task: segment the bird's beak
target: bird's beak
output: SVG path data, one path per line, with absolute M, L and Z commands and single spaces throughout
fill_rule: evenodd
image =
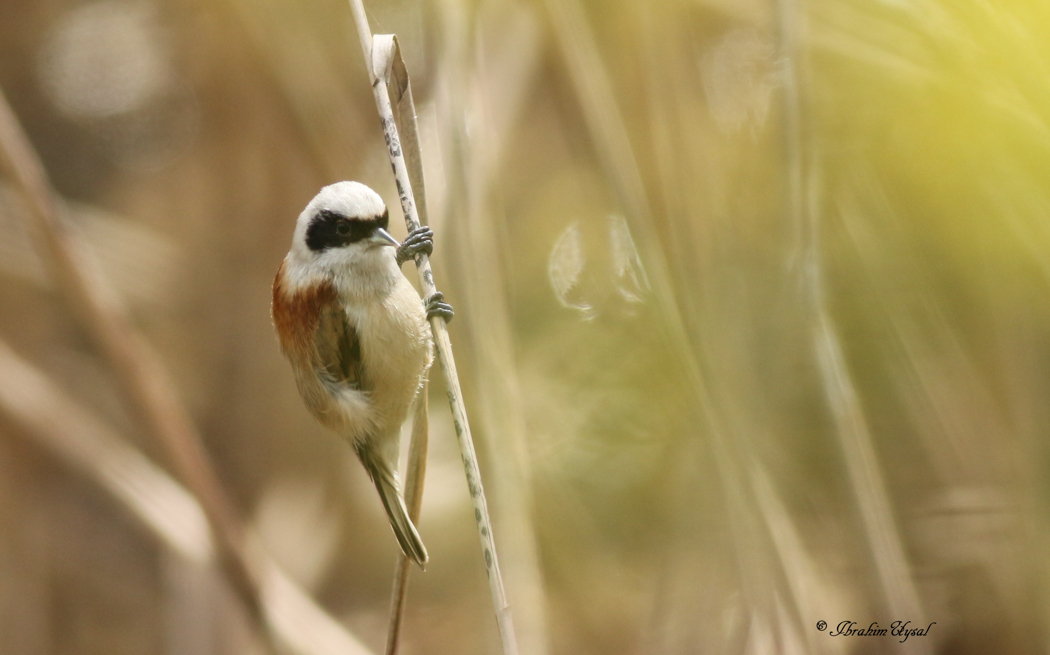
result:
M 371 238 L 380 245 L 397 247 L 401 245 L 392 235 L 382 228 L 377 228 L 374 234 Z

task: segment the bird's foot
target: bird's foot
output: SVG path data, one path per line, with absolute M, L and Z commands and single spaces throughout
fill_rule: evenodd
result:
M 413 260 L 417 254 L 423 253 L 429 256 L 433 250 L 433 240 L 434 232 L 427 226 L 423 225 L 411 231 L 403 242 L 398 247 L 396 251 L 396 260 L 399 267 L 408 260 Z
M 440 292 L 436 292 L 424 299 L 424 304 L 428 320 L 436 316 L 443 317 L 446 323 L 450 322 L 455 314 L 450 304 L 443 302 L 443 294 Z

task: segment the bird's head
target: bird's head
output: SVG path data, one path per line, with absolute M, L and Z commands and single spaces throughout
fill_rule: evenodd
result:
M 295 265 L 307 272 L 315 274 L 359 273 L 366 274 L 389 265 L 394 259 L 392 251 L 386 250 L 385 246 L 397 246 L 398 242 L 387 232 L 389 213 L 381 197 L 365 184 L 347 181 L 325 186 L 306 207 L 297 220 L 290 257 Z

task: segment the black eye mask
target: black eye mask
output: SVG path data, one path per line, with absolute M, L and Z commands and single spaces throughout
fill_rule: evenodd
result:
M 377 228 L 387 229 L 389 218 L 388 210 L 381 215 L 370 219 L 350 218 L 331 210 L 324 209 L 318 212 L 308 226 L 306 233 L 306 244 L 313 252 L 322 252 L 327 249 L 341 247 L 360 241 L 373 235 Z

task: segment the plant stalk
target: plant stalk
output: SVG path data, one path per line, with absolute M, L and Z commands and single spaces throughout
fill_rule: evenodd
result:
M 445 380 L 448 397 L 476 520 L 504 655 L 517 655 L 517 648 L 512 617 L 499 566 L 490 518 L 451 345 L 444 318 L 434 316 L 430 321 L 437 354 Z M 383 55 L 396 52 L 397 44 L 392 37 L 372 37 L 362 0 L 350 0 L 380 119 L 382 124 L 401 205 L 408 230 L 412 231 L 421 225 L 414 196 L 412 181 L 400 138 L 388 87 L 393 58 Z M 424 297 L 428 297 L 437 291 L 428 256 L 420 253 L 415 260 Z M 414 109 L 408 119 L 414 124 Z

